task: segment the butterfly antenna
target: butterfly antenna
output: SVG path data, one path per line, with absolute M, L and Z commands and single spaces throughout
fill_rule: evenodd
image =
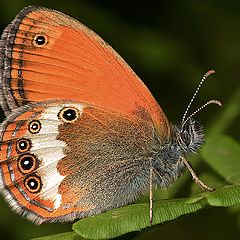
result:
M 222 105 L 222 103 L 220 101 L 216 100 L 211 100 L 207 102 L 191 114 L 189 116 L 183 123 L 182 121 L 182 129 L 183 127 L 186 123 L 187 121 L 188 123 L 188 120 L 198 113 L 200 111 L 206 107 L 211 104 L 215 104 L 221 107 Z
M 186 121 L 185 120 L 189 110 L 191 106 L 199 91 L 205 81 L 208 76 L 216 72 L 214 70 L 210 70 L 206 73 L 205 73 L 200 82 L 197 88 L 190 101 L 186 109 L 182 118 L 182 127 Z M 205 107 L 202 107 L 206 104 L 204 104 L 201 108 L 201 109 Z M 197 111 L 197 112 L 201 110 L 199 109 L 195 111 Z M 208 106 L 210 103 L 209 104 L 206 103 Z M 194 116 L 196 114 L 195 112 Z

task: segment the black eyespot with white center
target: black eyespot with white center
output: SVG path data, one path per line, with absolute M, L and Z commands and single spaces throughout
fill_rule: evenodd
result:
M 40 35 L 36 35 L 33 40 L 33 43 L 35 47 L 42 47 L 46 45 L 47 43 L 47 39 L 45 35 L 38 34 Z
M 18 167 L 21 173 L 26 174 L 33 172 L 37 167 L 38 162 L 36 157 L 32 154 L 23 154 L 18 157 Z
M 60 111 L 58 115 L 59 119 L 63 121 L 63 122 L 70 123 L 74 122 L 75 121 L 79 118 L 79 110 L 77 108 L 73 107 L 66 107 L 64 108 Z
M 37 175 L 36 174 L 32 174 L 32 175 L 27 176 L 24 181 L 24 184 L 27 190 L 32 193 L 38 193 L 40 192 L 42 187 L 42 183 L 41 178 Z
M 28 151 L 31 147 L 31 141 L 29 139 L 21 138 L 23 139 L 19 139 L 16 144 L 16 149 L 18 153 L 22 153 Z
M 39 132 L 41 129 L 41 124 L 39 120 L 34 120 L 30 122 L 29 127 L 29 132 L 34 134 L 39 133 Z

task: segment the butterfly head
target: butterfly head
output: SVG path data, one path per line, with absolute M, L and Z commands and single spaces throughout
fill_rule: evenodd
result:
M 204 142 L 204 134 L 202 125 L 197 121 L 191 117 L 184 125 L 185 126 L 172 124 L 170 126 L 170 134 L 160 145 L 160 150 L 158 147 L 158 156 L 156 162 L 156 169 L 161 165 L 169 164 L 169 168 L 171 168 L 171 174 L 176 174 L 176 178 L 182 172 L 183 168 L 183 164 L 181 160 L 182 158 L 186 158 L 192 154 L 197 153 L 200 148 Z
M 204 142 L 204 134 L 202 125 L 197 121 L 192 118 L 191 118 L 183 125 L 185 126 L 176 127 L 178 126 L 173 127 L 174 134 L 175 134 L 178 145 L 184 155 L 189 155 L 195 153 L 199 150 L 201 146 Z

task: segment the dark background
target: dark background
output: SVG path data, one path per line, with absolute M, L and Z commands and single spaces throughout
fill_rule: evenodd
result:
M 146 84 L 164 110 L 170 121 L 179 122 L 191 96 L 196 88 L 203 74 L 210 69 L 216 70 L 216 74 L 210 77 L 205 84 L 193 105 L 194 110 L 209 99 L 216 98 L 227 104 L 231 97 L 240 86 L 239 80 L 240 58 L 240 1 L 222 1 L 218 0 L 186 1 L 112 1 L 108 0 L 98 1 L 89 0 L 45 1 L 9 0 L 0 0 L 0 29 L 3 30 L 23 7 L 31 4 L 35 4 L 59 10 L 79 20 L 99 34 L 104 39 L 123 57 Z M 135 235 L 131 235 L 130 239 L 212 239 L 239 239 L 240 233 L 240 215 L 233 209 L 210 208 L 197 214 L 185 216 L 175 221 L 158 226 L 151 231 L 143 231 Z M 0 198 L 0 239 L 27 239 L 71 230 L 71 224 L 45 224 L 39 227 L 32 224 L 13 213 L 2 198 Z M 196 117 L 207 128 L 217 120 L 221 110 L 213 106 L 206 109 Z M 240 141 L 240 126 L 240 116 L 227 132 Z M 186 191 L 182 190 L 178 196 L 183 196 Z

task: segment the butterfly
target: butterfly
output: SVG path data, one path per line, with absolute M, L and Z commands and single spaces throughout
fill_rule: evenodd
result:
M 195 113 L 187 117 L 187 113 L 192 101 L 191 101 L 180 125 L 174 125 L 169 122 L 161 108 L 144 84 L 122 58 L 94 32 L 76 20 L 58 11 L 36 6 L 28 6 L 22 10 L 3 32 L 0 43 L 0 73 L 1 83 L 0 87 L 1 105 L 7 119 L 1 124 L 0 139 L 0 191 L 13 210 L 38 224 L 45 222 L 67 222 L 93 215 L 134 202 L 142 194 L 150 190 L 150 222 L 152 218 L 152 186 L 167 187 L 179 177 L 185 168 L 189 169 L 195 181 L 205 190 L 212 190 L 197 177 L 187 160 L 188 156 L 198 151 L 204 140 L 203 130 L 200 124 L 192 118 Z M 214 103 L 221 105 L 218 101 L 212 100 L 206 104 Z M 212 70 L 203 77 L 202 83 Z

